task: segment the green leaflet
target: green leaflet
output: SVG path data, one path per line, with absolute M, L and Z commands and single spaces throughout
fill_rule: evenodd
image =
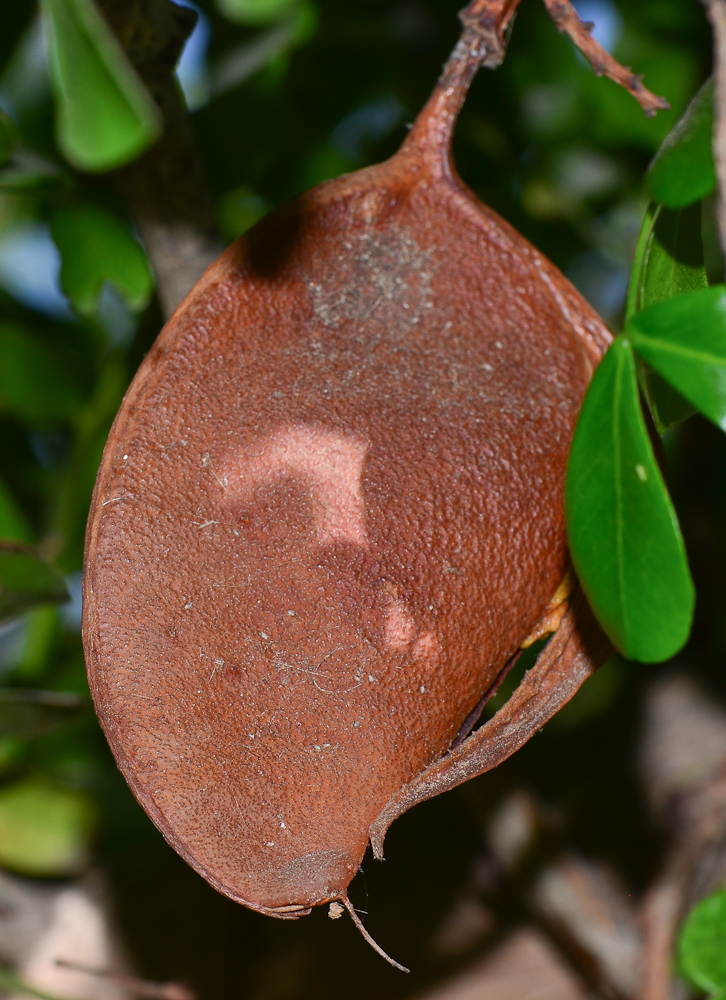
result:
M 107 280 L 112 282 L 124 297 L 132 310 L 139 311 L 147 305 L 153 289 L 153 280 L 144 251 L 123 222 L 114 215 L 98 207 L 87 204 L 56 208 L 51 217 L 51 234 L 62 256 L 61 284 L 79 315 L 93 316 L 97 309 L 99 296 L 103 285 Z
M 572 443 L 565 485 L 565 502 L 568 537 L 575 570 L 599 620 L 616 647 L 628 658 L 649 662 L 663 661 L 676 653 L 688 639 L 694 607 L 694 590 L 679 526 L 647 433 L 640 405 L 633 352 L 629 341 L 622 336 L 613 343 L 596 371 L 585 398 Z
M 626 323 L 636 313 L 651 304 L 668 299 L 682 292 L 708 287 L 701 235 L 701 213 L 699 204 L 677 211 L 670 211 L 662 206 L 651 203 L 648 208 L 641 231 L 632 270 L 626 309 Z M 671 385 L 646 364 L 640 366 L 641 385 L 648 398 L 657 430 L 661 433 L 693 414 L 694 409 Z
M 58 103 L 56 125 L 57 144 L 68 160 L 79 169 L 91 172 L 102 172 L 116 168 L 134 159 L 158 137 L 163 126 L 160 112 L 107 23 L 91 0 L 42 0 L 42 8 L 48 31 L 51 74 Z
M 686 978 L 695 986 L 719 997 L 726 995 L 726 890 L 714 894 L 701 901 L 691 911 L 682 929 L 679 941 L 678 956 L 681 970 Z
M 664 302 L 655 304 L 632 318 L 625 328 L 634 348 L 696 408 L 720 427 L 726 431 L 726 286 L 718 285 L 707 289 L 683 294 Z
M 36 555 L 32 548 L 22 544 L 10 541 L 0 541 L 0 622 L 16 617 L 37 605 L 49 603 L 59 603 L 68 599 L 68 593 L 62 576 L 56 568 Z
M 631 275 L 626 312 L 626 318 L 654 303 L 668 299 L 681 292 L 708 287 L 701 236 L 701 212 L 699 204 L 674 212 L 652 202 L 648 208 L 639 239 Z
M 646 179 L 647 188 L 652 197 L 672 209 L 684 207 L 698 201 L 715 189 L 716 180 L 712 149 L 714 83 L 712 78 L 705 83 L 692 100 L 681 118 L 662 144 L 650 166 Z

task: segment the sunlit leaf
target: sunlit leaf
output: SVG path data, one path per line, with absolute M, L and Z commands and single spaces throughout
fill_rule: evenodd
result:
M 106 210 L 88 204 L 71 207 L 58 207 L 51 216 L 51 233 L 62 257 L 61 284 L 77 312 L 82 315 L 91 316 L 95 314 L 103 284 L 108 280 L 114 284 L 132 310 L 139 310 L 146 306 L 153 290 L 153 281 L 144 251 L 121 220 Z
M 672 209 L 684 207 L 698 201 L 715 189 L 716 179 L 712 150 L 714 79 L 709 79 L 697 93 L 676 125 L 663 142 L 649 169 L 646 180 L 648 191 L 654 199 Z
M 13 323 L 0 323 L 0 411 L 5 411 L 31 423 L 42 423 L 71 417 L 81 404 L 81 394 L 76 376 L 69 362 L 64 359 L 62 351 L 25 328 Z
M 0 621 L 14 617 L 40 604 L 63 602 L 68 599 L 68 592 L 63 577 L 55 567 L 38 556 L 31 548 L 20 543 L 5 541 L 0 541 Z
M 685 293 L 665 302 L 654 305 L 633 317 L 628 323 L 627 332 L 635 349 L 695 407 L 720 427 L 726 431 L 726 286 L 721 285 L 695 292 Z
M 94 810 L 88 798 L 80 792 L 58 787 L 39 779 L 30 779 L 0 788 L 0 865 L 21 873 L 34 876 L 59 877 L 78 873 L 87 863 L 91 836 L 94 825 Z
M 701 235 L 701 213 L 699 204 L 675 212 L 652 203 L 648 208 L 639 239 L 632 270 L 626 310 L 626 320 L 650 304 L 668 299 L 682 292 L 708 287 Z M 649 402 L 657 430 L 661 433 L 695 413 L 694 408 L 675 389 L 647 364 L 642 364 L 641 381 Z
M 599 621 L 617 648 L 629 658 L 650 662 L 665 660 L 676 653 L 688 639 L 693 614 L 694 592 L 679 526 L 650 441 L 641 410 L 632 347 L 626 338 L 617 338 L 596 370 L 583 405 L 573 440 L 567 473 L 565 495 L 568 536 L 574 566 Z
M 63 153 L 72 164 L 85 171 L 100 172 L 118 167 L 134 159 L 160 135 L 162 123 L 160 112 L 107 23 L 91 0 L 41 0 L 48 32 L 52 78 L 58 102 L 56 128 L 58 144 Z
M 726 891 L 720 891 L 699 902 L 691 911 L 681 932 L 679 943 L 679 961 L 682 972 L 693 985 L 710 993 L 718 992 L 719 996 L 726 991 Z

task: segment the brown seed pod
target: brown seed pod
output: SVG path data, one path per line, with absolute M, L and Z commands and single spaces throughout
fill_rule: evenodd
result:
M 343 899 L 370 840 L 378 855 L 391 820 L 412 805 L 495 765 L 532 736 L 607 655 L 608 647 L 582 599 L 552 601 L 568 569 L 562 493 L 569 442 L 586 385 L 611 335 L 555 267 L 461 184 L 450 160 L 450 136 L 467 87 L 487 53 L 485 35 L 469 26 L 400 152 L 388 162 L 320 186 L 274 213 L 224 253 L 175 312 L 137 374 L 111 432 L 99 474 L 88 528 L 84 633 L 92 694 L 115 757 L 140 802 L 171 844 L 217 889 L 251 908 L 279 917 L 299 916 L 317 904 Z M 505 708 L 466 739 L 480 705 L 529 636 L 558 628 L 555 635 Z

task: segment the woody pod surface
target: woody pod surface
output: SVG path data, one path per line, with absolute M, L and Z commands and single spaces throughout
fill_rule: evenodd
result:
M 84 637 L 92 695 L 116 760 L 137 798 L 171 845 L 217 889 L 246 906 L 277 917 L 298 917 L 316 905 L 342 899 L 370 841 L 378 857 L 390 822 L 411 806 L 497 765 L 533 735 L 608 655 L 609 647 L 580 594 L 567 600 L 563 484 L 570 439 L 588 381 L 611 336 L 599 318 L 554 266 L 462 184 L 451 162 L 450 142 L 456 116 L 478 65 L 496 60 L 489 34 L 464 14 L 465 30 L 432 96 L 392 160 L 321 185 L 273 213 L 221 255 L 177 309 L 137 373 L 112 428 L 98 477 L 88 526 L 84 597 Z M 524 643 L 551 630 L 555 633 L 504 708 L 469 735 L 482 705 Z

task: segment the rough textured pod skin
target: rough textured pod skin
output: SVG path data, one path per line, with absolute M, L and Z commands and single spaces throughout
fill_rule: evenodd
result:
M 469 80 L 451 75 L 467 53 L 456 52 L 440 84 L 399 154 L 383 164 L 323 185 L 272 214 L 222 255 L 179 307 L 140 368 L 113 427 L 98 476 L 87 536 L 84 636 L 93 698 L 116 759 L 140 802 L 172 845 L 216 888 L 249 907 L 278 916 L 298 916 L 314 905 L 343 897 L 371 838 L 378 854 L 389 822 L 411 805 L 494 765 L 532 735 L 607 655 L 607 647 L 582 600 L 576 600 L 555 637 L 505 710 L 447 755 L 465 722 L 543 616 L 568 567 L 561 493 L 569 444 L 583 393 L 610 336 L 595 313 L 551 264 L 463 185 L 453 170 L 448 152 L 451 127 Z

